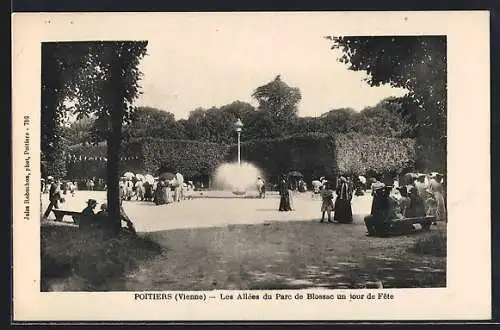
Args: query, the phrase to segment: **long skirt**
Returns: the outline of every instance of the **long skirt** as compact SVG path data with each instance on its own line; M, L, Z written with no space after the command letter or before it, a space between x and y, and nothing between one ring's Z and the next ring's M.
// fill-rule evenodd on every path
M148 187L145 187L144 195L144 199L147 200L151 200L153 198L153 194L152 187L150 186L146 186Z
M169 187L167 188L166 189L166 203L172 203L174 200L172 191L170 187Z
M165 192L163 188L162 187L158 187L155 191L154 198L154 203L157 205L161 205L165 204L165 197L164 192Z
M291 205L290 202L290 198L289 194L282 194L280 199L279 210L280 211L292 211Z
M446 221L446 210L444 197L442 193L438 192L436 192L435 194L434 192L434 197L437 203L436 216L436 220L439 221Z
M352 210L350 201L345 199L340 199L338 198L335 203L335 207L334 220L340 223L351 223L353 220Z

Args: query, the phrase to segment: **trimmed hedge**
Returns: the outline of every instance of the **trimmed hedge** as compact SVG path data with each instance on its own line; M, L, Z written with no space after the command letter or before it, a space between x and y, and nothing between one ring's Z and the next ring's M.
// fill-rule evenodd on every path
M156 174L160 172L181 172L187 178L194 178L207 181L209 176L225 158L228 150L228 146L218 144L187 140L170 140L151 138L145 138L131 141L122 145L121 153L120 172L147 173ZM107 147L105 142L97 145L78 145L70 147L69 154L74 155L77 159L71 158L67 161L68 173L67 178L94 177L92 176L104 178L106 174L106 163L104 159Z
M302 173L306 182L316 179L322 176L333 178L340 174L348 174L377 176L393 175L404 170L410 169L414 166L415 148L414 140L365 135L357 133L341 134L314 134L296 135L283 138L248 141L241 144L242 159L253 163L264 171L268 181L276 181L281 173L287 173L291 171L298 171ZM236 159L237 145L232 145L228 160Z
M346 134L340 134L335 137L336 150L337 168L339 173L362 174L372 174L381 175L390 174L394 175L413 168L415 161L415 141L412 139L406 139L385 137L369 135L364 135L357 133L350 133Z
M339 174L349 174L371 176L393 175L403 171L413 169L415 161L415 141L411 139L404 139L365 135L357 133L339 134L327 134L314 133L302 135L294 135L284 138L255 140L241 143L241 160L251 162L263 171L268 182L277 182L280 174L295 171L301 172L307 182L322 176L333 178ZM136 173L181 172L186 178L207 181L217 166L224 162L232 162L237 160L237 146L210 143L188 140L170 140L151 138L144 138L127 143L123 148L121 167L121 172L130 171ZM105 177L106 162L92 160L68 162L68 177ZM95 146L80 146L71 148L71 152L89 157L104 157L106 153L106 144Z
M220 144L202 142L190 140L169 140L148 138L140 141L144 163L144 168L146 172L155 173L159 171L178 172L182 173L187 178L202 178L207 179L219 164L223 162L228 151L228 146Z
M281 173L287 173L293 170L299 171L303 174L305 179L309 180L314 177L325 176L335 176L335 165L333 137L323 134L309 134L307 135L295 135L287 137L274 139L266 139L249 141L241 144L241 154L242 160L251 162L261 169L264 173L267 181L276 183ZM228 159L226 160L233 161L237 160L237 145L232 145Z

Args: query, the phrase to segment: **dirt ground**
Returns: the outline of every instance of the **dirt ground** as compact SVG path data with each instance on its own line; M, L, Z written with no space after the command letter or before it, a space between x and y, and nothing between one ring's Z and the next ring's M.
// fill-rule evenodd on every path
M272 195L265 199L239 198L214 193L176 204L159 206L149 203L137 201L126 202L124 206L140 233L140 239L125 237L110 239L92 233L85 236L70 225L56 225L49 221L42 226L43 291L106 291L245 289L352 288L375 287L393 288L434 287L446 287L446 229L443 223L433 226L431 232L390 238L368 238L362 218L368 213L371 200L370 196L356 197L353 201L354 224L337 224L319 223L320 201L312 199L310 193L294 196L294 212L277 212L278 199ZM105 198L102 192L78 192L76 197L68 197L64 209L78 210L89 196L98 200ZM438 244L438 253L425 247Z

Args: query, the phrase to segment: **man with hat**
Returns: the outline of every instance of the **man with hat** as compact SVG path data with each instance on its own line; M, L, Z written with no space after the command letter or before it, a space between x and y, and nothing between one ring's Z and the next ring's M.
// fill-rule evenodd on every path
M81 213L82 214L76 222L79 224L80 228L87 228L91 226L95 216L94 209L95 209L97 205L97 201L94 199L89 199L87 202L87 206L85 207Z
M59 179L55 180L50 177L48 179L48 183L50 184L49 193L49 204L43 216L44 219L47 219L51 212L53 208L59 209L59 203L61 200L60 182Z

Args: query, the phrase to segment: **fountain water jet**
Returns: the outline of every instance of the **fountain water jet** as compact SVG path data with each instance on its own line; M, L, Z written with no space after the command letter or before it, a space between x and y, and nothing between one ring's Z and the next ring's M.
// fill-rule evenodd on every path
M257 176L263 178L261 170L251 163L245 162L241 162L241 164L235 163L225 163L220 165L215 171L213 175L213 181L212 185L215 190L222 190L231 191L236 195L243 195L248 191L253 190L257 190L256 185Z

